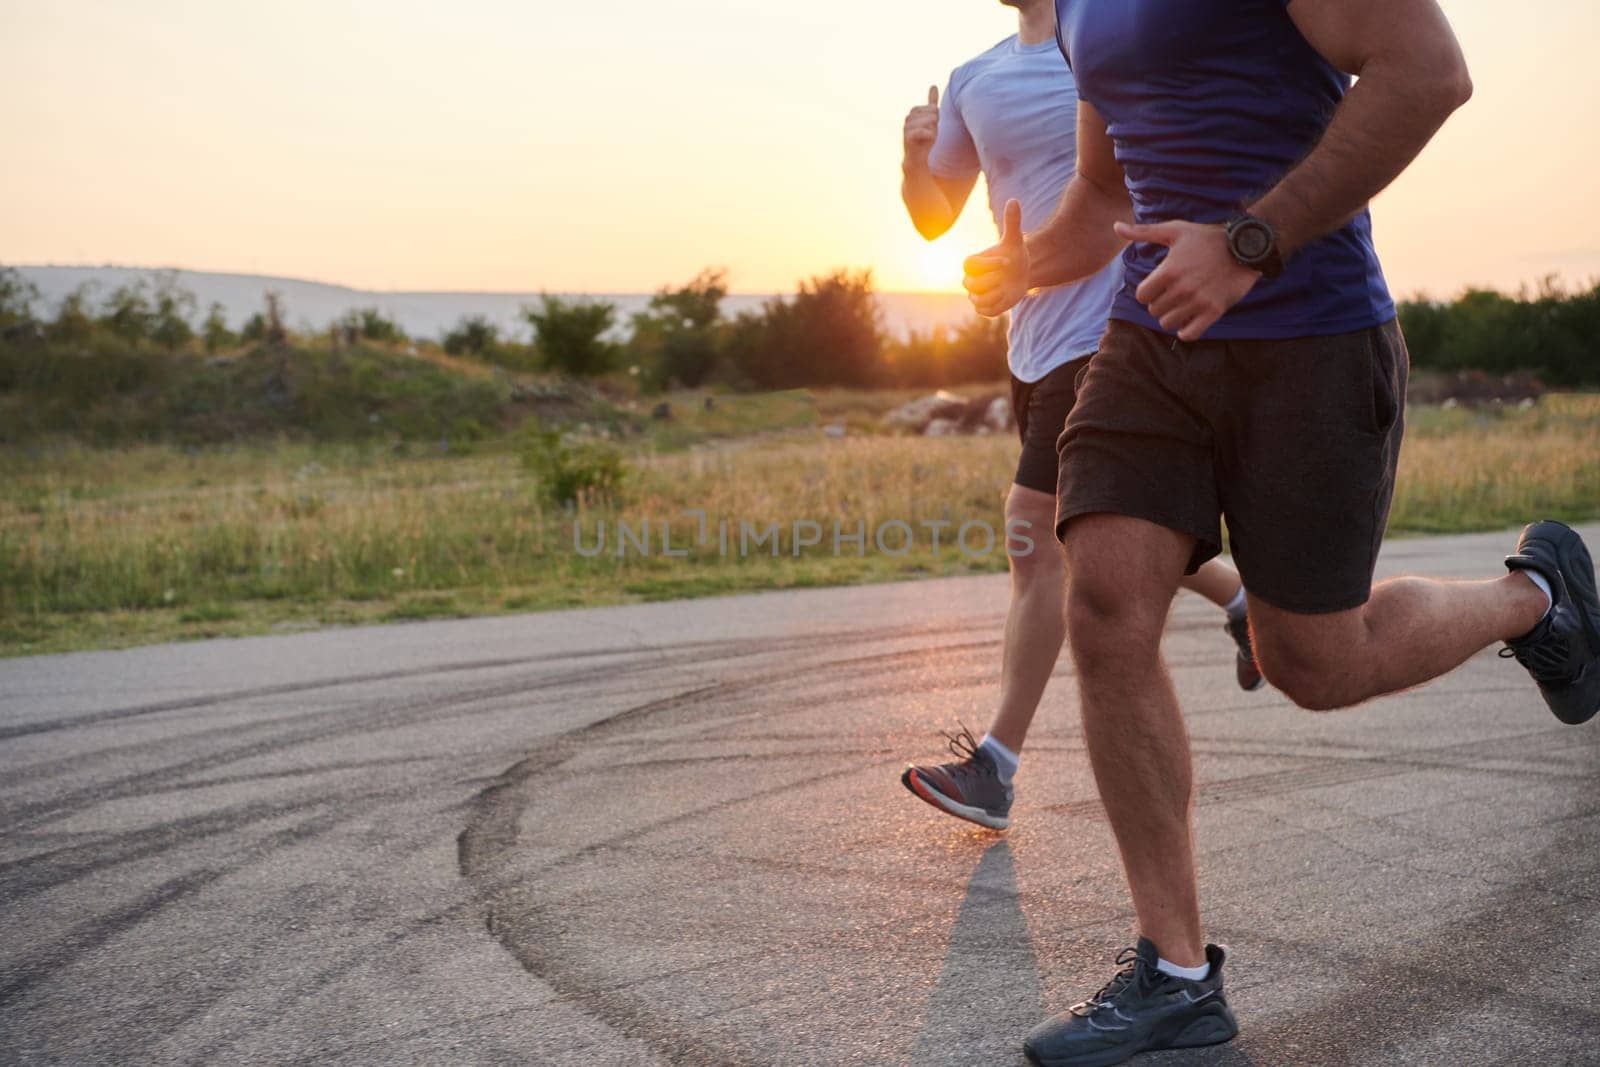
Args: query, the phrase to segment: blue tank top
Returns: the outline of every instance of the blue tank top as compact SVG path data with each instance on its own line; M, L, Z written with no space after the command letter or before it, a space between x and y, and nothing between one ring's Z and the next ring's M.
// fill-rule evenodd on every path
M1284 0L1056 0L1058 44L1075 76L1080 96L1102 113L1127 180L1137 222L1179 221L1222 223L1274 186L1316 143L1351 82L1311 48L1287 14ZM1338 230L1307 245L1290 258L1281 277L1263 280L1204 336L1211 339L1278 338L1344 333L1392 320L1396 312L1372 244L1370 215L1365 209ZM1110 317L1161 330L1133 293L1166 253L1162 245L1135 243L1124 252L1124 282L1113 303Z

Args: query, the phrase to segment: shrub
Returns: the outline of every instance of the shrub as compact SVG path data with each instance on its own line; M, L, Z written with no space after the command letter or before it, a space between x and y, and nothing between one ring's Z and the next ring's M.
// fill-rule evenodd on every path
M1007 376L1007 322L1005 318L990 319L974 316L953 331L939 327L924 334L912 332L906 340L889 345L885 353L886 378L895 385L903 387L934 387L979 382L992 382Z
M0 267L0 330L6 330L18 326L34 323L32 303L40 297L38 289L14 269Z
M524 306L523 315L533 328L540 354L551 369L577 376L598 376L613 367L618 347L603 336L614 326L616 306L609 303L567 300L543 293L538 307Z
M627 467L620 450L610 444L591 438L568 437L557 431L535 427L531 423L522 433L520 452L523 467L538 480L540 493L554 504L564 506L585 498L608 498L619 492L627 473Z
M91 304L90 287L86 284L78 287L64 297L55 318L47 327L46 334L50 341L65 344L75 344L87 341L93 335L94 325Z
M239 337L229 329L223 304L213 302L210 307L206 318L202 326L202 338L206 352L213 355L223 350L235 347L238 343Z
M136 345L146 340L151 334L154 314L147 292L147 283L141 279L119 287L111 293L104 308L101 320L112 334L131 345Z
M499 342L499 327L485 315L470 315L460 318L455 327L446 333L442 339L442 346L449 355L459 356L481 357Z
M265 295L265 308L247 320L241 332L242 339L246 342L279 346L289 343L289 333L284 322L284 308L281 295L274 291L268 291Z
M1486 290L1468 290L1449 303L1419 300L1403 303L1398 311L1412 361L1418 367L1444 371L1481 370L1496 376L1531 370L1548 384L1565 387L1600 384L1600 285L1571 294L1548 278L1531 294L1526 291L1510 296Z
M884 335L870 271L839 271L802 282L795 297L770 299L760 312L741 314L730 330L729 351L740 373L750 383L763 388L791 388L810 385L869 386L881 383Z
M161 348L169 352L175 352L187 347L195 336L189 318L196 312L197 302L194 294L178 286L176 272L167 272L157 276L148 325L150 339Z
M631 348L646 374L646 383L656 389L676 385L693 388L701 385L717 371L721 353L721 303L727 294L727 276L724 270L707 269L680 288L664 287L655 294L646 310L634 316Z
M404 344L408 339L406 333L394 320L386 316L378 309L373 307L352 310L347 314L346 321L352 331L361 339L386 344Z

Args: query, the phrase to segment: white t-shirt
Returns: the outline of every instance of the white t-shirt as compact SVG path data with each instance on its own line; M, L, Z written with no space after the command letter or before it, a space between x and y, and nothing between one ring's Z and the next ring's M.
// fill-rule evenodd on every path
M947 179L970 179L982 172L987 180L991 210L998 230L1005 205L1010 198L1020 201L1025 232L1039 227L1053 214L1076 166L1076 84L1054 40L1024 47L1015 35L954 70L941 101L939 135L929 157L932 174ZM1080 283L1041 290L1025 298L1011 313L1009 344L1010 371L1021 381L1035 382L1060 365L1094 351L1105 329L1113 297L1122 283L1121 260L1114 260L1104 270Z

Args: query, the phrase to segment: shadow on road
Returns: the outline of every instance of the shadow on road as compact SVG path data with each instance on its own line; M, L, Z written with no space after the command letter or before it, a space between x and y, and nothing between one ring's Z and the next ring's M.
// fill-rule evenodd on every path
M976 1049L984 1049L998 1055L998 1063L1021 1062L1021 1038L1045 1013L1043 987L1032 939L1020 905L1016 870L1009 842L996 840L986 846L977 863L951 932L945 962L923 1012L923 1023L910 1061L920 1064L974 1062Z

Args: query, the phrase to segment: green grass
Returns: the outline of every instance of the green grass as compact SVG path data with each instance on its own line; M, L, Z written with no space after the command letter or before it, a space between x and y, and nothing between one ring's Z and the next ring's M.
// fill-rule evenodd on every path
M671 396L672 420L649 419L650 399L616 399L616 411L643 424L623 437L632 464L622 500L553 507L501 437L462 455L372 441L316 445L292 441L199 449L152 444L108 452L69 443L0 448L0 654L19 654L346 624L486 614L1004 570L1000 550L975 559L946 547L937 557L925 540L905 556L809 551L723 557L715 546L690 546L688 558L581 556L572 548L574 519L591 541L598 522L630 522L671 523L674 546L692 542L695 522L680 513L698 507L715 520L823 524L981 520L997 529L1017 447L1013 438L825 437L817 425L851 419L867 430L899 396L792 393L746 396L686 392ZM1398 534L1512 527L1536 514L1582 521L1600 516L1600 395L1551 396L1532 410L1413 410L1391 527Z

